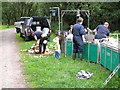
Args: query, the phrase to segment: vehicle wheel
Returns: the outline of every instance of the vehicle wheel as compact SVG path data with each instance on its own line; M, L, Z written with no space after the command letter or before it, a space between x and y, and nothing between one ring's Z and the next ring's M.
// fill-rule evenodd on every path
M20 31L20 29L18 28L16 28L16 32L19 33Z
M24 38L23 37L23 35L20 31L20 37Z

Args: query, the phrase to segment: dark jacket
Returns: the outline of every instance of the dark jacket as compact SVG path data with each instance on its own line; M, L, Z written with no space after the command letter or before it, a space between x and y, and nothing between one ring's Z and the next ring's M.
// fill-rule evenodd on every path
M84 28L84 26L78 23L74 25L73 28L72 32L73 36L73 40L75 40L81 44L82 46L83 44L83 40L82 35L85 35L86 34Z

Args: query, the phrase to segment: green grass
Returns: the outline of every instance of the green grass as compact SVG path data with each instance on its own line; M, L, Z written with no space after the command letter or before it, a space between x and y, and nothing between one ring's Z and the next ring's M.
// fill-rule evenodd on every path
M111 72L107 70L100 65L83 60L84 61L79 61L79 59L78 58L75 62L71 57L64 57L62 54L60 59L57 59L53 56L55 55L46 55L42 56L40 55L28 54L28 52L21 52L20 57L21 55L21 60L25 77L27 82L30 86L32 88L99 88L103 85L102 84L109 75L110 73ZM90 79L82 80L78 80L75 76L80 70L84 70L89 71L89 72L95 74ZM35 41L26 42L22 39L20 38L18 34L17 33L16 37L20 46L20 50L22 50L29 49L34 42ZM120 87L120 80L118 77L118 75L114 75L116 76L110 81L106 87L107 88L116 88ZM50 42L49 43L50 45Z
M10 28L14 28L14 26L13 26L1 25L0 28L0 30L4 30Z

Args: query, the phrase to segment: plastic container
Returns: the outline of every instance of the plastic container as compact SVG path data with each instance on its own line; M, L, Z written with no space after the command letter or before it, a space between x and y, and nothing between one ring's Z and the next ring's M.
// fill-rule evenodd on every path
M70 40L66 40L65 43L65 55L68 56L72 56L73 50L73 42Z
M105 59L105 67L110 70L112 71L112 49L110 47L106 47L106 52L105 56L106 54Z
M113 47L106 45L101 45L100 56L100 64L102 65L111 71L112 71L117 67L120 62L119 58L120 60L120 52L116 49Z
M88 44L90 45L89 50L89 61L97 63L98 61L98 45L93 43Z
M113 71L116 67L116 65L117 67L120 62L119 61L120 57L119 59L120 52L117 51L119 50L116 50L112 49L112 58L111 56L112 60L112 63L111 61L112 65L110 66L112 66L111 70Z
M103 45L101 45L100 54L100 64L104 66L105 66L105 62L106 58L105 60L106 52L106 47Z

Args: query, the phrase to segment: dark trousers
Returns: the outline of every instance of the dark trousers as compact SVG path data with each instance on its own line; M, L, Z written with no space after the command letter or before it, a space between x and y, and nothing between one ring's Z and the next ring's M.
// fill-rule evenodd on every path
M48 43L44 44L43 41L48 39L45 37L43 38L41 38L39 44L39 51L40 55L42 53L45 53L46 48L47 44ZM42 46L43 48L43 52L42 51Z
M73 37L73 53L82 53L82 49L83 45L81 44L81 40L78 36L74 36L76 37Z

